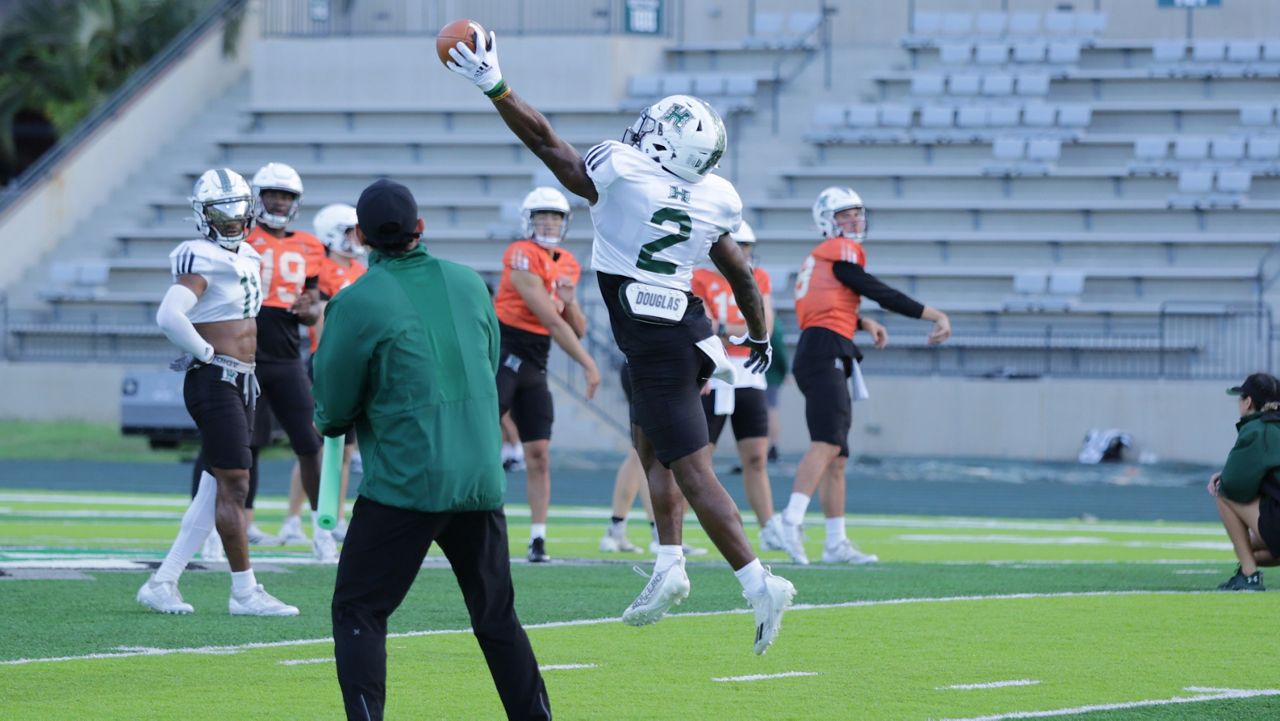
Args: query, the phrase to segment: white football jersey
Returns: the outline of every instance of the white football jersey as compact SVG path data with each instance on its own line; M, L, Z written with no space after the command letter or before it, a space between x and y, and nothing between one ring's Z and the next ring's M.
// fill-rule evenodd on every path
M172 274L175 280L181 275L192 274L203 276L207 283L206 289L188 315L192 323L205 323L256 317L262 305L261 274L261 255L247 242L242 242L236 251L230 251L213 242L200 239L183 242L170 255Z
M595 184L599 197L591 209L594 232L592 268L597 271L628 277L646 283L689 292L693 268L707 258L710 248L723 234L737 231L742 223L742 202L733 184L718 175L708 174L700 183L690 183L670 173L635 148L616 141L606 141L593 147L584 157L588 174Z

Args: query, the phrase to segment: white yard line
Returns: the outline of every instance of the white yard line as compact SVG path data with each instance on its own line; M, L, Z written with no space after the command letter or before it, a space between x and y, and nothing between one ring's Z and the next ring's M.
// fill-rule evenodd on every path
M939 543L978 543L1032 545L1106 546L1128 548L1156 548L1170 550L1231 550L1231 543L1224 541L1123 541L1095 536L1067 536L1063 537L990 534L981 535L959 534L902 534L893 538L897 541Z
M869 518L850 516L847 522L852 527L927 529L1013 530L1172 535L1218 536L1223 533L1216 524L1178 525L1105 522L1096 523L1026 520L1007 520L955 517L929 518ZM124 505L157 507L186 508L190 500L178 496L158 498L151 494L127 495L120 494L86 495L71 493L0 491L0 503L41 503L79 506L94 505ZM598 508L588 507L553 509L551 517L607 519L608 508L602 506ZM263 499L257 506L271 510L284 510L287 504L285 500ZM509 516L522 518L531 515L525 506L508 506L505 513ZM745 513L744 521L755 522L751 513ZM807 520L820 521L816 515Z
M856 601L833 604L796 604L789 612L851 608L942 603L1071 598L1102 598L1132 596L1190 596L1211 593L1206 591L1100 591L1092 592L1032 593L889 599ZM0 666L177 654L222 654L266 648L279 648L333 643L331 637L248 643L234 645L161 649L145 648L130 652L98 653L70 656L0 660ZM617 617L552 622L526 625L526 630L537 630L612 624L620 621ZM443 635L471 634L471 628L414 631L388 634L388 638L404 638ZM668 618L703 617L750 614L752 610L745 608L730 610L669 614Z
M1003 721L1014 719L1040 718L1083 714L1091 712L1192 703L1271 696L1280 696L1280 689L1241 690L1237 689L1204 689L1197 687L1189 687L1185 690L1205 694L1191 697L1185 696L1107 704L1102 704L1036 711L1015 712L976 717L943 719L939 721Z
M935 690L968 690L989 689L1038 685L1041 681L1029 679L998 681L985 683L969 684L959 684L941 687Z
M335 659L330 657L325 657L323 658L300 659L286 660L282 660L277 663L280 665L291 666L326 663L333 663Z
M539 671L562 670L568 670L591 669L597 668L597 664L552 664L539 666Z
M772 674L757 674L741 676L712 678L712 682L748 682L771 679L781 678L819 676L817 672L783 672Z

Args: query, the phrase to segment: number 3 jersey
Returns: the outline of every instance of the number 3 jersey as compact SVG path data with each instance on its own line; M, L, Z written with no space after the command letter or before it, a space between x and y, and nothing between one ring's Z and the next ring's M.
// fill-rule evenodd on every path
M595 146L584 156L587 172L598 192L598 201L590 207L594 230L592 268L597 271L631 278L644 283L689 292L693 268L707 257L711 246L721 235L738 230L742 221L742 202L733 185L722 177L710 173L699 183L690 183L670 173L634 147L615 141L606 141Z
M258 359L262 361L276 361L297 360L300 356L301 342L298 317L289 310L308 287L316 287L325 257L324 246L318 239L308 233L291 231L283 238L276 238L260 227L255 227L242 245L250 244L262 258L262 270L261 279L264 290L263 308L258 321Z
M182 243L170 253L171 271L175 282L181 275L200 275L208 285L188 315L192 323L208 323L257 317L262 304L260 277L261 258L251 246L242 242L236 251L230 251L211 241L198 239Z

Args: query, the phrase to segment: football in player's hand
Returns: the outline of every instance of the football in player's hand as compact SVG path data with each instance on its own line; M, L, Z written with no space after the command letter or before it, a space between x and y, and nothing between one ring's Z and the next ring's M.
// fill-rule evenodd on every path
M479 23L463 18L451 22L442 27L437 36L436 41L437 54L442 63L447 64L451 59L449 53L450 49L456 48L458 42L464 42L473 52L476 48L476 38L487 38L487 33Z

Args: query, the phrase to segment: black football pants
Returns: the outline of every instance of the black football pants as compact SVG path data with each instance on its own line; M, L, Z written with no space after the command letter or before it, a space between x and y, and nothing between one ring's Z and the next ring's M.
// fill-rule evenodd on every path
M333 633L338 676L348 720L381 721L385 702L387 620L403 600L416 577L432 541L438 543L452 567L469 612L474 633L486 659L508 719L548 721L552 719L547 692L527 636L515 612L505 515L502 511L426 513L393 507L358 497L340 557L332 606ZM416 712L401 711L397 716L417 716Z

